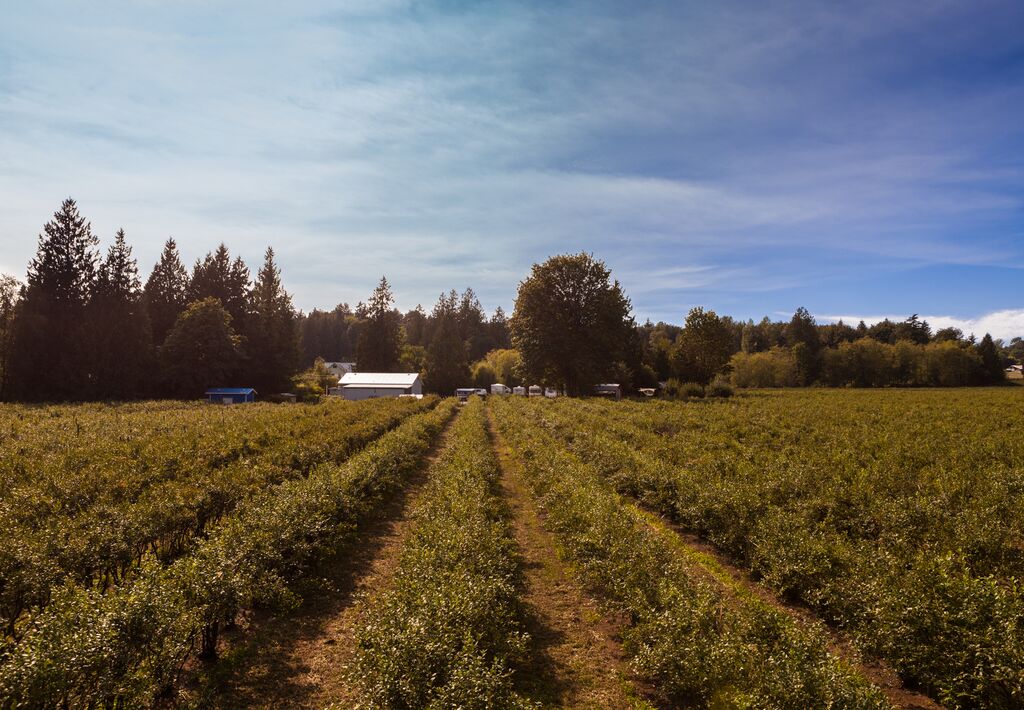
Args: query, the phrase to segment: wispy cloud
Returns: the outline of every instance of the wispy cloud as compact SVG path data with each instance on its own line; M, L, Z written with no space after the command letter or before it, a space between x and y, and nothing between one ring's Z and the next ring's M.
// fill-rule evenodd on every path
M359 2L122 4L89 7L67 2L19 4L7 10L0 35L0 265L19 273L35 248L35 235L62 197L73 194L103 237L124 225L145 268L154 261L164 238L174 235L190 260L222 240L250 261L274 244L297 303L306 308L362 299L386 271L404 307L431 302L441 289L473 285L488 305L510 307L517 282L537 259L580 248L607 260L630 293L639 316L677 317L686 305L701 302L742 315L791 307L795 294L814 311L805 291L887 273L897 294L902 271L937 265L1024 265L1024 136L1016 119L1024 105L1018 74L1024 11L1013 2L927 4L875 0L842 9L794 2L708 4L584 2ZM919 298L950 311L948 289L937 287ZM1024 298L1016 291L984 308L1017 308ZM853 286L842 311L863 310Z

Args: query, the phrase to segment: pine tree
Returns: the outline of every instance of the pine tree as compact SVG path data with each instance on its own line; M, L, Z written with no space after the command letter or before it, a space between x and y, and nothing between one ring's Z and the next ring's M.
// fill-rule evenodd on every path
M291 297L282 287L280 271L274 261L274 251L268 248L251 295L249 331L247 346L253 385L259 392L269 394L287 389L299 363L299 340L298 317L293 307Z
M81 347L85 325L85 313L95 281L97 264L96 243L90 224L80 215L74 199L67 198L39 236L38 252L29 265L25 295L15 329L10 367L9 392L13 398L35 400L64 400L81 398L86 393L91 367Z
M981 379L986 383L997 383L1002 382L1005 378L1005 374L1003 361L990 334L986 333L984 337L976 347L981 361Z
M435 324L434 333L427 351L425 383L430 392L451 396L456 388L466 386L470 379L469 363L465 342L459 327L459 314L455 307L454 291L449 295L442 294L432 314L432 318Z
M124 231L119 229L104 261L99 266L93 295L88 308L88 328L85 339L92 367L88 396L106 399L128 399L140 397L152 390L149 381L152 376L153 354L151 330L147 311L143 302L137 264L125 239Z
M357 365L360 372L390 372L395 370L399 364L402 342L400 324L400 316L393 308L394 298L386 278L383 277L368 302L363 308L365 315L365 321L360 330L357 348Z
M144 299L151 326L154 343L161 344L188 302L189 282L188 274L180 259L175 240L168 238L160 257L146 283L144 290Z
M9 386L8 379L12 350L15 319L22 291L22 285L15 277L5 274L0 274L0 397L6 398Z
M239 257L232 261L226 246L222 242L214 252L208 253L204 259L195 263L188 291L189 302L211 298L217 298L232 317L233 328L238 332L244 332L248 314L247 309L249 295L250 273L243 261Z

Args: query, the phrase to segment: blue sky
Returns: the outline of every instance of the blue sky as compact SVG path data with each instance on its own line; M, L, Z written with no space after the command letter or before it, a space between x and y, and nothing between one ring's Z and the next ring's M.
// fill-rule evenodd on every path
M305 310L364 299L382 273L393 283L400 307L432 304L442 289L474 287L486 308L511 307L517 283L535 262L557 253L587 249L606 261L631 296L637 317L681 321L690 306L704 305L738 317L783 316L803 304L820 318L925 315L937 323L989 329L1000 337L1024 331L1024 2L748 2L546 2L354 0L345 2L51 2L5 3L0 30L0 270L22 276L42 225L65 196L73 195L105 244L123 226L146 273L167 236L175 236L189 263L223 240L255 268L266 245L273 245L297 304Z

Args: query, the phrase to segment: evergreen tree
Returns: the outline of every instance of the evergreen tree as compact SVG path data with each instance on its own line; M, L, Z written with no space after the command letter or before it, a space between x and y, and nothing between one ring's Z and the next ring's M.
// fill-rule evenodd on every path
M251 296L249 332L246 346L253 385L259 392L267 394L287 389L293 374L297 371L300 354L299 332L296 312L293 307L291 297L282 287L280 271L274 261L274 251L269 247L265 254L265 261L258 274Z
M247 308L249 299L250 273L243 261L239 257L232 261L226 246L222 242L215 251L207 254L203 260L195 263L188 291L188 300L191 302L208 298L217 298L232 317L233 328L240 333L244 332L248 315Z
M15 326L13 350L10 362L9 393L14 398L36 400L62 400L82 398L87 392L91 367L81 347L86 312L96 275L97 255L95 249L98 240L93 236L90 224L80 215L75 201L68 197L39 236L38 252L29 265L23 302Z
M180 397L189 398L201 396L207 388L236 385L240 362L240 339L231 328L231 317L217 298L208 298L190 304L180 316L160 349L159 354L165 388L168 392Z
M93 368L88 396L106 399L130 399L147 394L153 361L152 339L148 314L143 303L137 264L126 241L123 230L119 229L105 259L99 266L93 295L88 308L88 328L85 340Z
M454 307L454 299L442 294L432 314L435 325L434 334L427 350L426 373L425 383L429 391L444 395L452 395L456 388L467 386L470 376L469 364L465 343L460 332L458 321L459 313Z
M393 372L398 366L402 347L400 321L400 316L393 308L394 299L387 278L383 277L368 302L362 309L365 314L365 320L359 336L357 348L357 365L360 372Z
M0 273L0 397L6 398L9 386L8 381L9 367L12 351L15 319L22 291L22 284L12 276Z
M820 353L822 345L817 326L814 319L805 307L799 307L785 329L786 342L792 350L797 362L798 379L802 385L810 385L817 379L820 369Z
M976 347L981 361L981 377L984 383L998 383L1003 381L1005 377L1004 363L990 334L986 333L984 337Z
M188 302L189 290L189 281L188 274L180 259L175 240L169 238L145 285L144 292L144 299L150 322L154 343L161 344Z

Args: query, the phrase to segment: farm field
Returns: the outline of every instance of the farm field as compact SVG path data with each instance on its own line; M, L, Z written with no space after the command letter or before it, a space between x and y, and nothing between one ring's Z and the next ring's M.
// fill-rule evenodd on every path
M1024 704L1024 449L1018 389L752 391L727 400L621 401L494 397L458 406L453 400L331 402L316 406L145 404L117 406L7 407L0 409L0 516L11 531L0 552L0 589L6 628L0 659L0 707L452 707L1015 708Z

